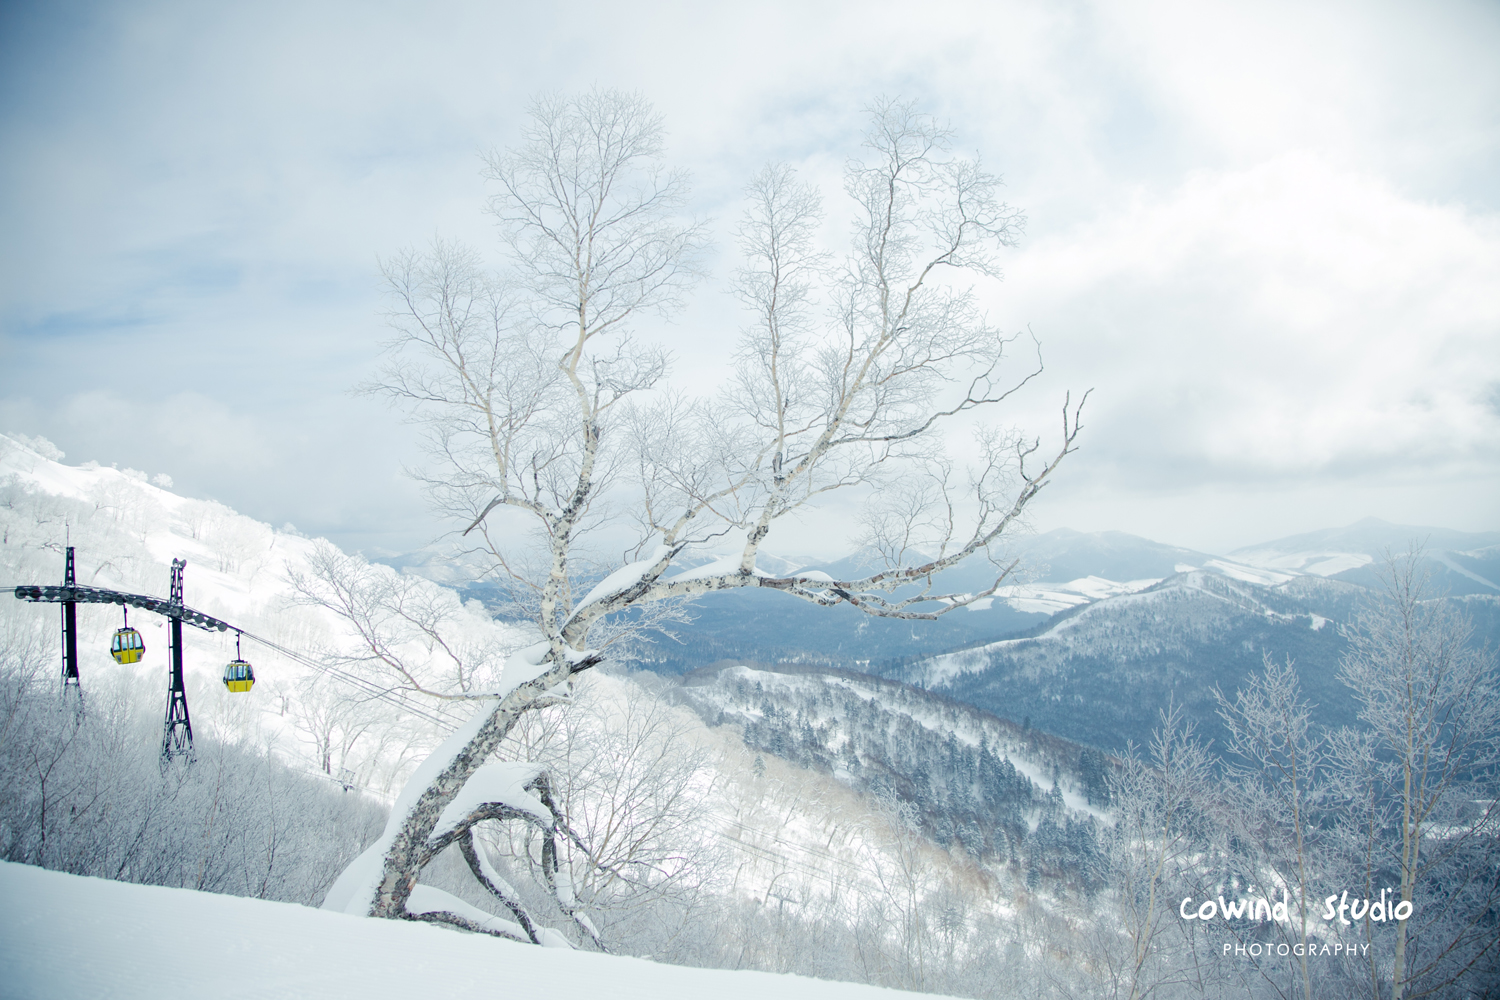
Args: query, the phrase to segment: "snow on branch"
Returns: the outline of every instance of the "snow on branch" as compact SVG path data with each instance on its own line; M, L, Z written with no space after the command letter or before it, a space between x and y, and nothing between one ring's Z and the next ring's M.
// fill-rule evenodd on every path
M532 943L541 943L538 927L521 901L519 893L494 867L481 848L477 845L471 828L460 842L461 850L473 874L487 890L511 911Z
M540 801L524 788L538 776L542 766L528 762L499 762L483 765L470 776L457 796L448 803L428 838L429 843L435 845L460 828L472 825L471 815L482 806L500 806L522 815L529 815L550 826L553 817Z
M533 943L533 938L517 923L488 913L446 892L427 885L418 884L412 891L407 902L407 914L413 919L446 924L473 932L502 937L522 943Z

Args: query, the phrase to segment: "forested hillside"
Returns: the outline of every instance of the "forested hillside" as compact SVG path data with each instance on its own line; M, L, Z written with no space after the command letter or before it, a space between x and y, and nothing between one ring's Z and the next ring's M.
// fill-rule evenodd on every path
M736 668L702 670L686 677L676 693L712 725L738 725L748 747L830 774L849 787L909 806L925 831L939 846L960 848L971 858L1003 863L1026 873L1033 887L1041 875L1087 888L1096 876L1098 821L1108 800L1108 763L1103 753L1013 724L961 703L867 675L813 668Z

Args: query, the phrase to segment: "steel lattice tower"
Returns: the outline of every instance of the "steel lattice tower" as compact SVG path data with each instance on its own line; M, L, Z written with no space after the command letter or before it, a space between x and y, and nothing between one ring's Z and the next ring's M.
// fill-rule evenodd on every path
M183 679L182 616L184 607L183 594L183 571L186 564L185 560L174 559L172 563L168 616L169 620L169 688L162 747L163 764L181 755L193 760L193 738Z

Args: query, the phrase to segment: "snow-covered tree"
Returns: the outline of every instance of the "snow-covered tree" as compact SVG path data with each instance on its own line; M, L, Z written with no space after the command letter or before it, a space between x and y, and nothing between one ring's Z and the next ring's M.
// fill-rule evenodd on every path
M1250 677L1233 699L1216 690L1222 718L1229 735L1227 749L1235 756L1226 773L1235 791L1233 821L1248 870L1259 872L1260 891L1251 894L1272 903L1273 890L1266 883L1290 888L1297 907L1290 914L1293 942L1302 946L1295 962L1304 1000L1313 1000L1313 985L1306 953L1310 925L1316 926L1314 886L1320 883L1315 862L1318 831L1312 817L1320 797L1325 748L1312 723L1312 706L1303 699L1292 660L1279 663L1265 653L1262 673Z
M1174 913L1185 887L1201 897L1203 859L1212 849L1213 758L1174 704L1163 709L1145 759L1131 746L1119 771L1110 777L1116 823L1107 842L1107 867L1118 900L1123 936L1111 926L1100 942L1099 967L1105 996L1132 1000L1161 994L1200 975L1192 947L1179 939L1193 930Z
M715 591L756 586L820 606L849 605L872 616L929 619L991 596L1009 571L999 543L1078 441L1080 406L1062 405L1060 438L1048 453L1037 440L982 429L972 469L942 456L941 434L957 422L996 408L1040 369L1003 372L1013 342L985 321L973 291L951 280L965 273L998 279L997 250L1014 243L1023 218L996 197L1000 179L949 151L950 131L908 104L883 99L872 107L863 160L851 161L844 177L855 215L848 251L838 263L819 247L821 199L787 167L769 166L750 181L736 288L752 319L733 354L728 389L708 400L668 389L666 353L632 338L630 326L645 313L672 311L701 270L707 229L682 217L687 177L662 165L662 121L640 96L598 91L537 100L521 144L487 158L506 268L492 275L476 251L445 241L389 259L384 270L395 298L393 362L368 389L404 405L426 426L436 463L423 475L435 504L484 549L515 601L538 626L540 642L511 656L497 690L446 693L477 702L473 718L412 777L383 840L335 886L328 905L386 917L413 916L496 930L431 902L412 904L422 868L453 843L465 848L476 876L507 906L514 896L472 847L475 824L506 817L536 824L547 836L576 840L550 796L545 774L488 761L522 713L566 696L570 677L601 662L608 643L671 620L681 602ZM863 539L878 561L856 578L771 573L757 566L757 554L777 525L840 490L868 490ZM995 561L994 584L978 593L940 593L934 577L971 556ZM685 569L684 556L733 540L733 557ZM621 563L602 563L597 554L634 525Z
M1390 906L1404 905L1410 916L1396 921L1389 964L1369 962L1370 996L1398 999L1430 995L1491 995L1500 985L1500 940L1495 931L1500 905L1500 797L1497 793L1497 770L1500 766L1500 678L1493 653L1473 643L1473 626L1450 603L1430 594L1419 548L1402 556L1388 556L1382 577L1384 591L1361 610L1344 633L1351 643L1341 665L1341 678L1356 692L1364 731L1342 731L1335 742L1349 800L1343 833L1355 859L1354 874L1365 896L1378 896L1387 885L1393 890ZM1366 919L1356 930L1369 942L1380 929Z

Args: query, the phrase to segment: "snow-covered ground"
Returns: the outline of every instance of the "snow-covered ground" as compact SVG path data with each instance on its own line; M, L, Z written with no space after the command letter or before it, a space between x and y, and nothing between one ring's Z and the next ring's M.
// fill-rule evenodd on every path
M1335 551L1316 549L1305 551L1283 552L1268 547L1247 550L1237 553L1242 562L1264 569L1292 575L1305 574L1326 577L1370 564L1374 558L1367 553Z
M1119 582L1096 576L1090 576L1063 583L1040 583L1000 588L999 597L1017 611L1052 614L1074 607L1147 590L1161 582L1161 578L1148 578ZM1215 558L1205 561L1202 568L1180 563L1175 568L1178 573L1209 572L1236 580L1264 586L1273 586L1288 581L1303 570L1287 571L1271 566ZM1332 569L1313 568L1305 571L1328 575L1346 567L1341 565Z
M538 948L421 924L360 918L290 904L84 878L0 861L0 997L33 1000L86 1000L172 997L271 1000L477 996L667 1000L867 1000L917 996L896 990L756 972L697 969L666 965L635 958Z

